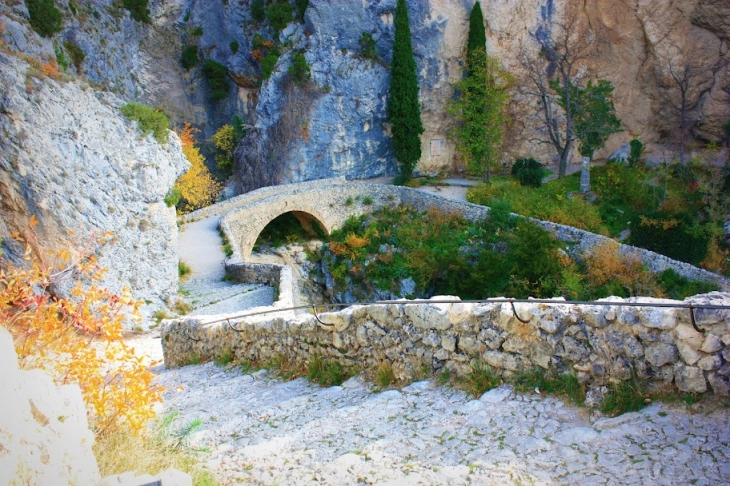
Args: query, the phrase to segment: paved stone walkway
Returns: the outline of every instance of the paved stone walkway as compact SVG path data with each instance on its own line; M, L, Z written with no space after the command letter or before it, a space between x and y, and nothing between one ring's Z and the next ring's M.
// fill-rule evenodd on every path
M247 375L236 369L227 371L211 363L171 370L161 369L158 381L166 387L164 408L178 411L181 425L198 418L203 426L191 439L193 444L210 450L208 465L222 476L224 484L311 484L348 485L352 484L433 485L487 484L634 485L730 485L730 410L721 405L693 415L682 405L653 404L642 411L613 418L598 418L585 409L567 405L557 398L518 394L505 385L475 399L464 393L426 381L413 383L402 390L376 391L358 376L337 387L322 388L300 379L289 382L272 379L266 370Z

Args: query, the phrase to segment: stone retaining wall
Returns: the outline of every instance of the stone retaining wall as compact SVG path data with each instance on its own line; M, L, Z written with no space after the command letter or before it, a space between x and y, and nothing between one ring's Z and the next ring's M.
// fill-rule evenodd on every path
M339 312L320 314L323 325L312 316L258 316L230 321L241 331L236 333L227 323L212 322L215 318L187 318L167 322L161 330L165 365L173 367L200 361L209 361L230 353L237 359L262 363L282 357L303 365L314 355L365 369L373 369L384 361L391 363L398 378L404 380L419 376L424 367L434 373L446 369L458 376L468 373L476 361L486 362L504 376L536 367L556 372L575 372L583 382L596 386L628 378L633 373L640 378L672 384L684 392L700 393L711 390L720 395L730 395L730 310L694 310L697 330L693 327L688 309L629 307L610 305L623 299L612 298L597 306L567 304L515 304L517 313L527 324L516 318L509 303L459 303L457 298L448 297L455 303L411 303L406 301L350 307ZM730 295L716 292L691 298L693 304L730 305ZM670 303L675 301L641 298L641 302Z

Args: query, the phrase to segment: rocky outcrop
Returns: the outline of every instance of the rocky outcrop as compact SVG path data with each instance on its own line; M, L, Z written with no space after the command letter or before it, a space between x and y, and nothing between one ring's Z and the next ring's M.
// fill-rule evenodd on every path
M167 143L161 145L150 136L142 137L136 124L125 119L118 108L124 103L119 97L76 83L50 80L22 60L0 53L0 83L3 87L0 103L0 188L2 223L0 231L7 256L22 254L22 248L7 237L10 233L27 231L30 217L34 215L39 222L37 229L40 242L49 248L84 247L92 234L113 233L112 241L97 250L99 264L108 270L102 283L115 291L129 285L137 298L162 299L177 292L177 229L174 209L167 207L163 199L176 179L189 166L182 153L179 138L171 131Z

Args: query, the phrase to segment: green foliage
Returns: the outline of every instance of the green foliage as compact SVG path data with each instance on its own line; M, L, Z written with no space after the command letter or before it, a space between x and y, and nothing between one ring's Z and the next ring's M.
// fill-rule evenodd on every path
M156 109L142 104L131 102L121 107L122 112L128 120L137 121L140 129L144 135L152 133L155 139L160 143L166 143L169 126L169 120L166 114L160 109Z
M264 245L276 247L296 242L303 242L316 237L321 237L325 235L324 231L316 221L313 223L311 232L307 231L296 217L290 211L277 217L268 224L261 232L258 237L254 249Z
M230 49L233 54L236 54L239 50L240 46L238 42L235 40L234 40L229 43L229 45Z
M262 77L264 80L269 79L274 70L280 56L279 50L275 48L269 50L262 60L261 65Z
M360 49L359 53L361 57L365 59L369 59L375 61L380 61L380 56L377 47L376 42L373 37L371 33L363 31L359 40Z
M609 392L601 402L599 407L602 413L613 416L620 415L624 413L636 411L640 410L648 404L645 400L646 395L641 384L632 375L631 379L621 381L610 385Z
M246 132L245 121L244 119L237 115L234 115L232 119L232 123L234 130L234 137L238 140L242 139Z
M692 214L686 213L671 215L660 211L643 214L632 228L630 239L631 244L657 252L675 259L698 265L704 260L707 255L711 236L709 226L700 224Z
M233 353L229 350L225 350L219 354L214 360L216 365L220 367L225 367L233 361Z
M311 77L310 69L303 51L295 51L292 56L292 62L288 70L289 75L290 75L295 83L300 86L304 86L308 82Z
M150 11L148 7L148 0L122 0L123 7L129 11L132 19L140 22L147 23L151 23L150 15Z
M510 281L507 291L509 295L520 298L537 297L544 297L548 298L560 295L560 289L562 282L562 267L558 253L559 243L551 233L528 221L520 221L514 233L515 239L511 246L511 258L513 263L510 273Z
M495 388L501 384L501 378L493 371L489 365L481 362L476 362L472 367L470 372L459 380L459 387L476 398L488 391Z
M184 69L189 70L198 65L200 61L198 53L198 47L195 43L194 45L188 45L184 47L182 52L181 59L181 64Z
M510 382L514 384L516 390L523 393L533 392L536 388L542 394L546 394L562 396L566 398L572 403L581 404L585 401L586 393L585 385L579 382L575 373L555 375L549 374L542 368L537 367L532 369L519 372L510 378Z
M199 26L197 26L193 29L192 34L193 36L198 37L202 36L204 34L204 30L203 27Z
M211 99L215 102L225 99L228 97L230 89L230 84L228 80L228 72L225 66L218 62L208 58L203 64L203 73L211 89Z
M545 170L539 162L532 158L518 158L511 169L511 174L519 181L522 186L528 186L538 188L542 185L542 180L545 174Z
M71 61L74 66L79 74L82 72L81 67L86 57L84 52L79 45L72 41L68 40L63 42L63 46L68 53Z
M182 194L180 190L176 188L171 188L167 195L165 196L164 201L167 207L176 207L182 198Z
M672 269L668 269L658 275L658 281L666 297L675 300L682 300L690 296L720 290L717 285L704 282L692 281L680 275Z
M630 141L629 147L630 145L629 155L627 159L628 164L632 167L639 164L641 162L644 150L644 146L642 142L635 138Z
M264 21L266 17L266 11L265 4L264 0L252 0L251 5L251 15L254 20L259 23Z
M233 168L233 153L241 137L236 128L232 125L224 125L215 133L211 139L216 151L214 155L218 168L227 175L231 175Z
M278 31L283 30L287 25L289 23L293 21L293 8L288 0L274 0L266 9L266 15L272 28Z
M192 270L189 265L182 261L178 261L178 274L181 279L185 278L192 273Z
M60 46L56 45L54 48L57 63L63 72L66 72L68 68L68 59L66 58L66 54L64 50Z
M399 171L397 182L402 183L410 179L414 169L421 156L421 145L420 136L424 130L421 120L418 93L419 89L417 74L417 68L413 53L407 7L404 0L398 0L395 12L395 38L394 42L388 105L388 117L392 127L392 138L395 157L399 165Z
M25 1L29 14L29 21L32 28L42 37L51 37L62 30L62 18L61 13L55 5L54 0L27 0Z
M467 43L466 56L467 61L478 56L486 55L486 35L483 16L480 3L478 0L474 5L470 13L469 22L469 27ZM469 75L471 75L472 66L468 66ZM480 55L476 53L480 51Z
M296 7L297 13L297 21L304 23L304 16L307 9L309 5L309 0L295 0Z
M191 15L189 10L186 10L185 14L184 15L183 20L184 22L188 22L190 18L190 14Z
M396 380L393 368L390 362L386 361L382 361L378 366L375 371L375 382L378 387L382 389L389 387Z
M467 61L467 76L457 83L455 87L459 95L448 104L448 111L456 119L457 123L451 133L456 142L457 149L464 159L470 172L483 178L489 180L494 169L500 162L503 140L504 128L508 120L507 109L509 99L508 90L513 82L512 77L501 68L497 60L487 55L484 48L475 48Z
M326 361L322 358L318 356L313 356L307 366L307 377L309 381L314 382L322 386L340 386L349 376L346 369L338 362L334 361Z
M595 151L603 147L611 134L621 132L621 122L616 116L612 98L613 86L608 80L598 79L595 85L591 79L584 89L571 84L570 89L573 100L571 107L573 111L574 132L578 140L580 154L591 159ZM562 90L559 99L559 104L565 109L565 95L568 90Z

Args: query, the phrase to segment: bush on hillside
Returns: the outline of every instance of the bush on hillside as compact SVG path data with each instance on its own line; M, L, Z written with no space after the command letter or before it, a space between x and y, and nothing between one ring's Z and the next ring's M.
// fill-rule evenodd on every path
M518 158L512 168L511 173L523 186L538 187L542 186L542 179L544 175L544 168L539 162L532 158Z
M26 0L26 4L30 17L29 21L31 26L37 33L43 37L51 37L62 30L62 19L61 12L56 8L54 0Z
M290 75L295 83L300 86L304 86L308 82L311 77L310 69L303 51L295 51L292 57L292 63L288 70L289 75Z
M150 12L148 5L148 0L122 0L122 4L124 8L128 10L132 19L140 22L147 23L151 23Z
M72 63L76 69L80 75L82 71L82 64L86 57L84 52L79 45L72 41L63 41L63 46L68 53Z
M297 11L297 19L298 21L303 23L304 21L304 16L309 4L309 0L295 0L296 7Z
M370 32L362 32L361 36L359 40L360 50L360 56L365 59L376 61L380 61L379 51L378 53L376 42Z
M262 80L265 80L270 78L275 68L277 63L280 56L279 49L273 48L268 51L261 61Z
M222 100L228 97L230 89L230 84L228 80L228 72L225 66L218 62L208 58L203 64L203 73L211 89L211 97L214 102Z
M166 114L160 109L155 109L149 106L132 102L121 107L122 112L128 120L137 121L140 129L145 136L152 133L155 139L160 143L166 143L169 126L169 120Z
M198 45L188 45L183 48L183 50L180 61L183 68L189 70L198 65L200 61L198 53Z
M271 26L278 31L283 30L287 25L289 23L293 21L293 8L288 0L276 0L266 8L266 14Z
M264 0L252 0L251 5L251 15L254 20L258 22L263 22L266 18L266 10Z
M710 232L706 225L701 225L692 215L687 213L671 215L660 211L642 214L639 219L632 227L629 241L633 245L660 253L674 259L698 265L704 260L707 255L710 241Z

